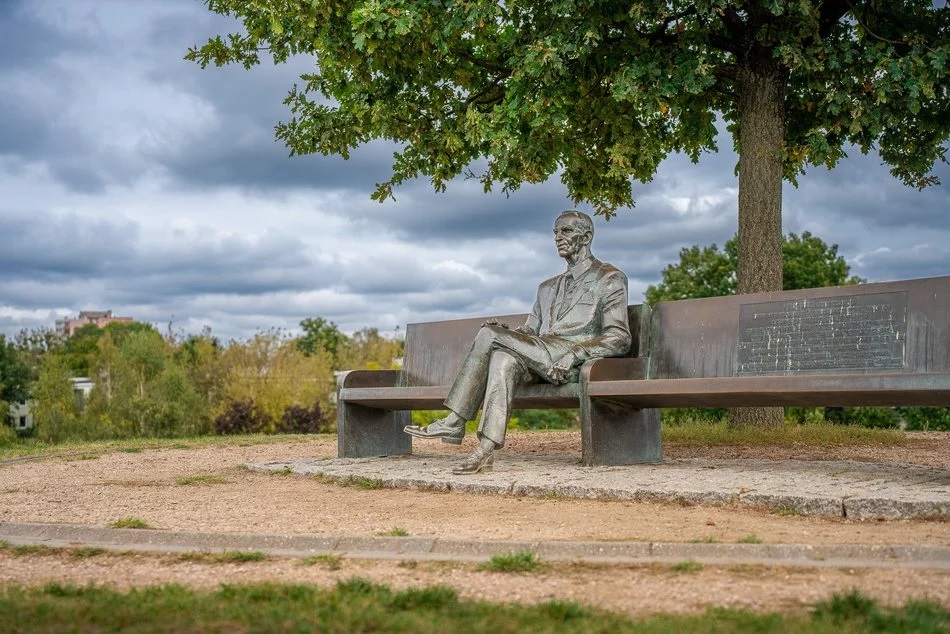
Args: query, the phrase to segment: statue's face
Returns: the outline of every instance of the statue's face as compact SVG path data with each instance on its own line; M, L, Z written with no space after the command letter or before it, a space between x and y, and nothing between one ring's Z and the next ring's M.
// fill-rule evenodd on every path
M591 236L589 232L584 229L583 225L572 218L568 217L562 217L557 220L554 227L555 244L559 255L565 258L570 257L578 253L582 247L590 242Z

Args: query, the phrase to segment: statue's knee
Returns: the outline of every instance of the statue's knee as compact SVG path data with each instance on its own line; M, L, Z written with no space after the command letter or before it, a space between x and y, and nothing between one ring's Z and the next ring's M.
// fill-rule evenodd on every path
M475 346L487 349L491 347L495 340L495 331L493 330L494 326L482 326L477 333L475 341Z
M497 350L492 353L490 367L492 372L504 373L508 374L521 368L517 359L508 352L500 350Z

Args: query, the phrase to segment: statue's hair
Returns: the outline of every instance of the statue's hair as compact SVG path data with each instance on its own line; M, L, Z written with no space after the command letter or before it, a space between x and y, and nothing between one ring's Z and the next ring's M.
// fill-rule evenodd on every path
M575 210L566 210L561 213L556 220L562 218L568 217L574 219L576 223L581 225L584 231L590 232L593 237L594 229L592 218L588 215L582 212Z

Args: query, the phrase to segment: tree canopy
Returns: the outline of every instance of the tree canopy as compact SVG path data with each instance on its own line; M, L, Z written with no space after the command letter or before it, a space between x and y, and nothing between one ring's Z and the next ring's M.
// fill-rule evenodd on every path
M0 334L0 408L0 423L7 423L8 413L6 409L10 403L22 400L27 398L30 378L30 368L20 356L19 352L12 342L8 342L3 334Z
M716 244L701 248L697 245L681 249L679 261L664 268L662 272L662 281L656 285L650 285L645 292L647 302L651 304L662 301L721 296L735 294L737 289L738 241L735 236L725 243L721 251ZM838 254L838 245L827 245L822 239L807 232L800 234L790 233L783 238L782 246L784 271L783 276L784 290L792 290L862 283L866 280L850 275L850 267L844 258Z
M739 291L781 289L781 185L811 165L833 167L853 144L865 152L875 148L897 178L918 188L935 182L931 168L944 158L950 126L950 7L930 0L552 0L465 1L444 0L206 0L210 10L239 18L245 30L191 48L185 57L200 64L259 64L264 51L278 64L296 55L313 55L317 65L285 99L293 117L275 127L292 154L349 154L350 150L376 138L398 142L390 179L377 185L374 197L383 201L404 181L426 175L438 191L483 156L487 160L479 177L486 190L498 185L507 191L559 174L570 196L607 216L634 202L631 181L649 181L666 155L681 151L696 160L703 151L716 151L717 116L727 121L739 158Z

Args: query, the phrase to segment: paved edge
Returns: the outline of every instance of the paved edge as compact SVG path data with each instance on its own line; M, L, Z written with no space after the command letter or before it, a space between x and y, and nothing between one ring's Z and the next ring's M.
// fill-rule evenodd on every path
M185 532L148 529L118 529L68 524L0 523L0 540L13 545L42 545L61 548L91 546L112 550L154 553L243 550L259 551L282 557L302 557L330 554L359 559L485 562L497 555L531 551L543 562L577 562L606 565L692 562L715 565L762 565L804 567L861 568L908 568L950 571L950 547L919 545L877 545L855 544L825 545L791 544L743 544L577 541L502 541L416 537L377 537Z
M762 508L793 514L866 520L919 520L950 521L950 503L929 499L901 500L873 495L869 492L858 496L807 494L796 495L744 492L738 484L730 491L674 491L641 487L634 490L613 487L561 486L556 481L540 482L493 481L480 482L467 476L413 477L381 475L378 470L367 470L366 475L357 473L341 474L320 465L326 461L318 459L296 460L261 463L244 463L248 470L263 473L280 473L289 472L343 484L369 482L374 487L446 492L450 491L494 495L511 495L533 497L566 497L580 499L625 500L656 502L672 502L713 506L733 506L737 504L752 508ZM372 459L353 460L351 465L371 464ZM301 462L309 463L303 468Z

